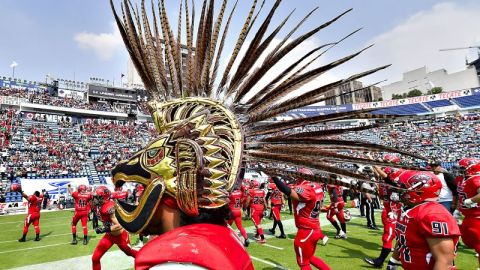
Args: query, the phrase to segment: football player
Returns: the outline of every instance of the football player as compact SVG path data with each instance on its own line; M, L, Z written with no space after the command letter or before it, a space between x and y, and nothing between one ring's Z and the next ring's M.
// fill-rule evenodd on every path
M456 246L460 235L460 231L453 217L446 208L436 202L442 186L440 179L430 172L423 172L407 170L398 177L399 185L404 191L401 191L400 198L405 208L398 220L396 226L396 248L389 262L387 269L397 269L397 265L401 262L403 269L408 270L454 269L454 262Z
M244 246L248 248L249 242L248 237L246 232L242 224L242 205L243 193L241 190L237 189L232 192L231 191L229 198L230 202L229 204L231 212L232 210L231 218L227 221L230 226L235 222L236 225L244 239Z
M324 245L328 239L323 233L320 226L319 216L324 196L323 189L321 185L298 179L293 190L277 177L272 177L273 180L279 190L287 196L292 198L295 224L298 230L294 241L294 246L297 262L301 270L307 270L312 269L310 264L322 270L331 269L323 260L315 256L316 244L322 238ZM304 174L313 175L313 172L306 168L302 168L298 171Z
M11 187L11 191L21 193L22 197L28 201L28 214L24 221L23 236L17 241L21 242L25 242L28 231L30 224L33 224L35 230L36 236L34 241L40 241L40 229L39 225L40 217L40 211L43 199L43 195L39 191L35 191L33 195L27 196L22 190L20 185L14 183Z
M384 262L390 253L393 246L393 240L395 237L395 228L397 220L401 213L401 205L399 201L398 192L390 187L392 186L396 186L395 179L406 170L388 167L382 170L379 166L373 166L374 170L381 180L379 187L379 195L383 201L384 208L381 216L383 225L382 244L382 249L378 258L365 258L365 261L369 264L377 268L382 268Z
M250 207L251 218L256 228L256 232L255 239L258 243L262 244L266 242L263 229L261 225L261 221L264 215L264 211L267 207L265 199L266 194L264 188L263 183L260 187L258 181L254 180L253 183L253 188L249 190L249 196L246 203Z
M346 228L346 221L344 215L344 205L345 205L342 194L342 187L335 185L328 185L327 188L330 198L331 203L327 211L327 218L337 231L335 239L347 239ZM340 227L334 217L336 216L340 223Z
M135 258L138 252L138 251L131 248L130 243L129 235L118 222L114 213L115 209L115 205L111 197L111 191L105 186L100 186L96 188L94 197L95 203L98 208L99 219L103 222L103 227L97 227L95 231L98 235L104 233L104 235L97 245L92 256L92 270L101 270L100 258L110 249L113 244L115 244L127 255Z
M74 198L75 204L75 210L74 215L72 219L71 226L72 235L73 239L71 244L76 245L77 243L76 226L79 220L81 220L82 227L83 231L83 243L84 245L88 244L88 230L87 223L89 212L89 206L92 198L92 194L87 192L87 188L86 185L80 185L77 187L77 191L73 191L70 184L67 187L70 195Z
M115 190L112 197L114 199L121 200L125 202L127 200L128 196L128 191L124 191L123 188L124 187L115 187Z
M462 240L467 247L475 249L476 253L480 253L480 205L479 207L480 199L480 162L478 163L469 165L466 169L466 180L463 180L459 186L458 184L459 204L459 209L464 216L464 219L460 228L461 230ZM478 258L478 269L480 269L480 258Z
M282 207L284 203L284 198L283 193L279 190L278 189L274 183L271 183L270 188L270 194L269 198L271 207L271 211L273 218L274 222L273 224L273 228L269 229L270 233L274 234L275 236L275 230L278 224L278 226L280 231L280 235L276 237L279 238L285 239L286 237L281 219L281 214L280 212Z

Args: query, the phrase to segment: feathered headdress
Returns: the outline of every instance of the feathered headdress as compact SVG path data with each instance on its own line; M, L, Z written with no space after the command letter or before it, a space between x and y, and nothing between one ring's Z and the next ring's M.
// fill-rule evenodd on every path
M351 11L346 11L326 22L302 34L296 33L318 8L313 9L281 38L277 37L286 26L291 13L277 25L271 27L271 22L282 1L278 0L273 2L263 21L259 22L257 32L252 30L265 4L265 0L261 4L256 0L242 2L251 2L251 7L237 38L229 33L238 0L227 13L228 0L223 0L218 11L214 12L215 0L203 0L198 26L195 25L195 6L181 0L177 33L175 37L167 15L164 0L149 4L148 11L144 0L137 6L126 0L121 3L121 16L117 12L112 0L111 4L119 30L134 64L151 98L149 107L160 137L131 159L118 165L113 172L113 180L117 184L127 181L135 181L152 187L146 191L161 197L164 191L176 199L182 211L193 216L197 215L199 210L224 206L228 201L228 195L235 183L241 163L258 161L272 174L292 174L273 165L281 163L306 167L325 172L363 179L362 175L339 168L334 164L346 162L372 163L366 159L340 154L343 150L362 151L368 150L396 152L417 157L409 153L384 146L331 138L331 136L373 128L379 125L347 129L330 129L312 132L296 131L296 128L350 118L359 119L391 119L384 115L374 115L369 111L356 111L309 117L282 122L266 121L294 109L324 101L327 92L341 85L362 78L389 66L376 67L341 80L308 89L298 96L288 98L288 95L330 70L356 57L369 47L322 66L311 69L313 62L330 49L360 30L356 30L337 41L313 48L306 55L298 55L295 62L282 68L278 75L272 77L268 72L275 67L298 46ZM120 220L133 222L141 215L146 216L136 223L148 223L151 217L146 201L136 209L120 209ZM233 51L224 53L225 41L236 38ZM314 181L327 181L327 179L295 173L295 176ZM228 61L223 71L219 67L224 55ZM258 90L260 80L268 80L267 85ZM149 202L154 205L159 201L152 197ZM273 45L274 38L281 40L277 45ZM142 226L138 225L132 231L140 231ZM186 41L181 39L185 30ZM185 13L186 23L181 23ZM246 54L239 55L243 48ZM260 57L268 51L265 57Z

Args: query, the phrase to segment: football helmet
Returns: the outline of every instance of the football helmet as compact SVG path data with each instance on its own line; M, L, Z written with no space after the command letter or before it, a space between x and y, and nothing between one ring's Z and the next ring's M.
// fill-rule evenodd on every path
M105 186L98 186L95 190L94 197L95 201L94 199L95 204L100 206L104 204L106 202L110 200L111 200L111 191Z
M479 163L480 163L480 159L476 158L462 158L458 163L459 166L465 169L472 165Z
M122 186L118 186L117 188L116 186L114 190L117 191L123 191L123 187Z
M352 217L350 211L348 209L344 209L344 218L346 222L349 222L350 221Z
M402 161L401 160L398 156L390 154L385 154L383 158L386 162L398 164Z
M77 191L80 193L84 193L88 190L87 189L86 185L81 184L81 186L80 184L77 188Z
M251 181L252 185L252 187L256 189L259 188L260 184L259 181L254 179L254 180Z
M440 179L431 172L421 171L407 170L398 177L399 181L398 183L400 187L407 191L402 191L400 197L405 200L413 204L417 204L426 201L432 200L438 198L442 185Z
M389 174L387 171L385 171L390 178L391 181L397 184L399 179L398 179L400 175L406 171L405 169L397 168L391 168L391 170Z
M466 175L469 176L473 176L479 174L480 174L480 163L475 163L471 165L470 164L467 168L466 166Z
M21 192L21 185L18 183L12 183L10 187L10 190L13 192Z
M297 170L299 171L297 172L309 175L314 175L314 174L310 169L306 168L301 168ZM300 184L308 180L300 179L296 179L296 184Z

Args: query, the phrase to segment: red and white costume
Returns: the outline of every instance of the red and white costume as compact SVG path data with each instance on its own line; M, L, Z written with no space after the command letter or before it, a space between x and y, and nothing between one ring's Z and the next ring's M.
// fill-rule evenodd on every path
M40 212L43 199L43 194L38 197L34 195L32 195L28 197L28 214L25 219L24 222L23 234L25 235L28 233L28 229L31 223L32 224L33 224L35 231L36 234L38 235L40 232L39 222L40 218Z
M250 200L250 204L251 218L257 230L257 234L262 235L264 234L263 229L262 227L261 229L261 219L263 218L265 201L265 197L266 195L264 190L258 189L250 189L249 192Z
M401 204L398 202L392 201L390 197L392 193L391 189L384 185L380 185L379 192L379 196L382 198L384 207L382 211L382 222L384 226L382 238L382 248L392 249L393 245L393 239L395 239L395 229L398 217L401 215Z
M239 190L235 190L230 194L229 198L230 202L229 205L230 209L232 212L232 218L228 220L228 225L232 225L234 221L236 225L245 240L248 238L247 234L242 224L242 206L243 192Z
M281 213L280 213L283 203L283 194L276 186L273 182L270 186L270 190L271 194L270 197L271 205L271 209L273 216L273 217L276 221L280 221L281 219Z
M469 208L465 207L464 202L466 199L471 198L477 195L480 188L480 176L473 176L465 180L457 187L459 198L459 209L465 217L460 228L462 236L462 240L465 244L467 246L474 249L478 253L480 253L480 206L477 206Z
M330 198L330 202L331 202L330 206L328 208L327 214L327 218L330 222L334 222L335 221L334 217L336 216L340 223L345 223L344 210L345 203L342 196L343 192L341 186L329 185L327 187Z
M401 215L396 225L397 241L397 246L402 264L404 270L424 270L433 269L434 265L434 260L427 242L426 238L452 238L455 247L459 239L460 231L453 216L440 204L433 202L425 202L411 208Z
M138 251L132 249L130 245L130 241L128 232L122 229L121 233L118 235L114 235L109 232L104 235L97 245L92 256L92 270L101 270L101 266L100 261L101 257L110 249L113 244L116 244L126 255L134 257L137 255ZM103 222L104 226L108 227L113 225L112 224L111 216L114 212L115 206L114 202L109 200L103 204L98 212L99 214L98 218Z
M90 193L80 193L76 191L71 194L75 201L75 211L74 215L72 219L72 234L76 234L76 226L79 220L81 220L82 227L84 236L88 235L88 228L87 226L88 216L90 209L90 203L92 199L92 194Z
M319 185L304 181L303 183L295 186L294 190L302 201L293 200L294 214L295 224L298 230L294 242L294 246L298 264L302 270L311 268L310 264L312 264L319 269L331 269L319 258L314 256L318 240L323 239L324 235L320 226L319 216L324 195L323 188Z

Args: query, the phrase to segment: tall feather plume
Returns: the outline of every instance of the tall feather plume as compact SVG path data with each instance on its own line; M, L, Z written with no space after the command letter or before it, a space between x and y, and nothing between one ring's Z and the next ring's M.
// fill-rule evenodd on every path
M305 70L317 60L331 49L362 29L360 28L347 35L338 41L334 43L325 44L322 48L326 46L330 46L327 49L309 61L296 71L288 77L280 84L273 90L274 85L271 85L269 90L262 98L251 105L248 112L253 113L258 112L258 111L270 106L281 98L296 90L304 84L304 83L298 85L282 91L283 87L289 84L293 80L299 77L304 70Z
M374 73L385 68L390 67L387 65L360 73L353 75L347 79L341 80L325 85L313 90L306 93L298 97L284 102L277 105L272 108L265 109L264 111L257 113L251 115L249 122L255 122L267 119L273 116L298 108L313 104L318 102L315 98L319 95L323 94L343 84L363 77Z
M201 95L200 82L198 79L201 74L201 69L203 66L204 52L204 48L201 46L204 46L204 30L206 11L207 4L207 0L204 0L203 3L198 27L197 31L196 42L194 62L193 85L194 90L195 88L196 95Z
M391 152L398 153L419 159L424 160L426 159L419 155L410 152L395 148L377 144L365 142L353 141L347 140L337 139L311 138L292 138L289 137L285 138L266 138L260 141L261 142L269 143L286 144L299 144L322 145L340 145L349 146L353 148L358 147L375 149L384 151L385 152Z
M187 73L185 80L186 85L185 86L186 90L189 92L189 96L191 96L195 95L195 93L192 89L193 71L192 61L193 55L193 31L191 27L189 13L188 0L185 0L186 25L187 51L186 63ZM193 18L192 23L193 25L193 22L194 18Z
M164 59L163 49L161 45L162 41L157 21L156 11L155 10L155 6L153 2L153 0L151 0L151 7L154 26L155 36L155 57L157 66L159 70L160 75L161 85L159 88L163 90L165 92L165 96L167 97L171 96L171 93L169 88L168 85Z
M207 80L206 75L210 75L209 74L206 69L208 64L209 58L208 60L210 48L212 40L213 23L214 1L210 0L208 7L206 11L205 22L203 26L203 34L202 47L201 45L202 51L202 60L199 64L199 71L200 77L199 84L202 96L206 96L205 84Z
M226 84L229 77L230 71L246 38L248 29L257 3L257 0L254 0L244 24L242 29L237 40L235 47L232 53L228 63L226 67L220 83L218 88L219 90L223 88Z
M272 56L267 58L259 68L247 80L242 87L243 91L247 91L253 88L263 77L272 66L274 66L287 55L293 50L319 31L327 27L351 11L351 8L338 16L314 29L303 35L291 42L282 49L276 53ZM301 23L308 18L313 11L301 22ZM236 96L244 96L240 94ZM237 98L236 101L240 101Z
M276 10L279 6L282 0L276 0L275 4L272 7L269 13L258 30L247 50L239 65L230 82L229 88L231 88L227 91L227 95L232 94L233 90L235 90L237 85L241 82L245 75L250 69L253 64L257 59L252 59L255 52L258 48L266 32Z
M312 147L308 145L304 146L290 145L270 145L263 148L262 150L270 153L274 153L296 155L303 155L333 163L341 163L346 162L356 164L364 164L388 167L394 167L406 169L411 170L422 170L421 168L417 167L400 164L392 163L381 161L377 161L366 158L351 156L334 152L329 149L325 149L320 147Z
M285 130L303 126L324 123L346 119L388 119L395 118L394 116L384 115L375 115L368 113L374 110L363 110L359 111L355 111L335 113L326 115L322 115L291 120L278 123L259 125L255 127L252 127L246 131L246 136L253 136L264 135L279 132Z
M260 6L260 7L256 14L253 18L253 19L249 25L248 29L247 29L246 33L247 37L248 35L255 24L255 23L265 4L266 0L263 0L261 5Z
M212 93L213 89L213 84L216 79L220 61L222 54L226 38L227 38L227 34L230 26L231 20L235 11L239 0L236 0L235 4L231 11L224 29L219 47L217 53L213 70L210 77L211 77L211 82L209 86L209 90L211 93L210 97L218 97L218 89Z
M228 0L223 0L223 2L216 20L211 40L208 52L208 56L206 60L204 65L204 69L201 78L203 87L204 87L206 92L206 96L209 97L211 93L210 85L211 75L210 71L217 45L217 43L222 24L222 23Z
M286 23L295 10L293 10L280 24L258 47L255 51L253 55L249 56L249 61L244 65L249 65L251 69L265 51L267 49L271 42ZM236 93L236 95L233 102L237 102L251 89L247 88L245 85L236 91L233 87L229 90Z
M163 0L161 0L159 8L161 25L165 46L165 53L167 61L168 66L168 70L170 74L170 80L173 87L173 91L175 94L175 96L181 96L180 81L179 83L178 76L175 61L175 47L172 34L170 28L168 24L168 20L165 7Z
M184 92L184 86L183 88L184 78L183 73L181 69L182 69L182 58L181 47L182 27L183 6L183 2L184 1L180 0L179 17L178 19L177 30L176 55L174 56L177 58L176 63L177 73L180 81L179 84L181 92L181 96L188 96L188 94Z

